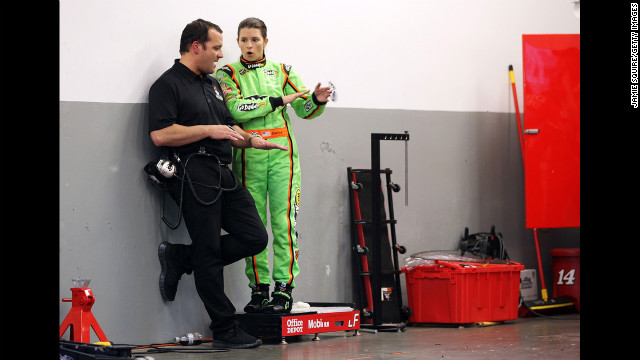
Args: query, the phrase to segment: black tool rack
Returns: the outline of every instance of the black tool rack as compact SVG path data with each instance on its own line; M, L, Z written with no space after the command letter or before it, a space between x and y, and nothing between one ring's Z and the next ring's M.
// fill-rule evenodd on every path
M378 330L403 330L404 326L410 315L410 309L402 304L401 286L398 253L402 254L406 252L405 246L397 245L395 227L397 222L394 217L392 196L392 192L398 192L401 188L390 180L392 172L389 168L377 172L386 175L386 185L389 213L389 219L386 218L383 200L379 202L378 211L373 211L373 201L370 195L374 178L370 169L355 169L348 167L348 175L351 215L351 231L352 261L357 307L362 309L362 321L361 326L364 330L369 327ZM378 186L379 191L374 193L382 198L382 188ZM371 216L377 212L379 216ZM379 226L373 226L377 222Z
M357 307L361 308L363 320L360 326L364 329L370 327L376 330L384 330L395 329L402 332L411 312L410 308L402 305L400 278L401 271L398 264L397 253L404 253L406 249L396 244L395 226L396 222L393 212L392 191L399 192L399 186L391 182L390 176L392 172L389 168L380 171L380 142L386 140L405 141L405 168L407 164L407 145L410 137L407 130L404 134L388 133L371 133L371 169L347 169L349 189L351 214L352 260ZM387 195L390 217L386 220L380 177L381 172L386 174ZM366 178L367 173L371 182L366 186L357 178ZM368 198L370 202L367 206L359 207L360 201ZM391 246L389 240L387 224L391 227ZM371 270L367 267L371 262ZM382 235L387 235L383 240Z

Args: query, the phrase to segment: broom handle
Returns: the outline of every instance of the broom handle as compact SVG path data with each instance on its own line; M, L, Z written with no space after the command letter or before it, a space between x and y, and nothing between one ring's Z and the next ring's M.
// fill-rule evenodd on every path
M522 127L520 113L517 98L515 79L512 65L509 65L509 72L513 95L516 115L517 117L517 122L521 151L523 162L524 167L524 143Z
M537 228L533 228L534 237L537 256L539 272L540 272L539 276L541 287L541 292L542 300L547 303L548 297L547 290L545 284L543 269L540 251L539 246Z
M517 118L517 124L522 157L523 163L523 168L525 162L524 151L524 143L522 127L519 108L517 98L515 79L512 65L509 65L509 70L510 80L512 88L514 100L515 109ZM537 228L533 229L536 250L538 265L539 272L540 272L539 276L541 287L541 296L543 301L547 303L548 297L547 290L545 284L543 269L539 245L538 237Z

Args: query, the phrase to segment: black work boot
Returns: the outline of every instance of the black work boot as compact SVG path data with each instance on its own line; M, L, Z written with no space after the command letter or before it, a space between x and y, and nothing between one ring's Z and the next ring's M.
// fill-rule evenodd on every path
M177 290L178 282L180 280L182 273L175 264L171 260L168 255L168 248L173 245L165 241L158 246L158 254L161 266L161 271L159 281L160 292L162 297L165 301L174 301Z
M214 333L213 336L212 347L226 349L239 349L254 348L259 346L263 343L261 340L247 333L241 328L236 321L231 329L218 333Z
M291 310L293 302L292 295L292 287L285 283L276 282L274 291L272 294L272 299L267 306L264 313L274 314L289 313Z
M261 312L265 309L269 302L269 284L258 284L256 285L251 285L252 290L251 295L251 300L244 308L245 313L256 313Z

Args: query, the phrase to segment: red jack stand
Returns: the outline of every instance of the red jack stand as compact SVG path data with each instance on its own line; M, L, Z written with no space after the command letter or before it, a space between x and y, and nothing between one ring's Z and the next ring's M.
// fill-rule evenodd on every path
M106 335L102 330L97 321L91 312L91 308L95 301L95 299L91 289L87 287L90 279L72 280L78 287L71 288L72 294L72 298L63 298L61 302L72 302L72 307L60 327L59 336L61 338L69 326L71 326L70 335L70 340L78 342L90 343L90 330L92 327L101 342L108 342Z

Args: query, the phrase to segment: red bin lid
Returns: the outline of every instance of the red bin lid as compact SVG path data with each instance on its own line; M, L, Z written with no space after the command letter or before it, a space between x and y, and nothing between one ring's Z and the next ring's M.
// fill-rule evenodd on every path
M579 257L580 255L580 248L558 248L556 249L552 249L549 253L553 256L575 256Z

